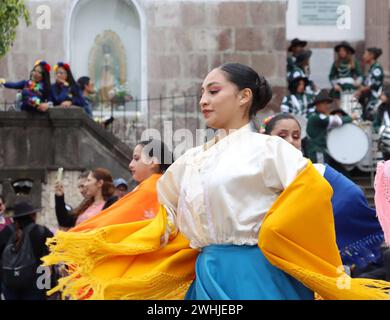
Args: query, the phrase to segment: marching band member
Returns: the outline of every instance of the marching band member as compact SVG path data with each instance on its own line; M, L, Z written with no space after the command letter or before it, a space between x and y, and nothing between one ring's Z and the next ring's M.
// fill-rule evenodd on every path
M308 78L300 75L289 83L289 88L290 94L284 97L282 101L281 107L281 111L285 113L290 113L296 115L307 117L310 113L314 111L311 107L313 101L315 96L312 94L306 92L306 88L309 84Z
M328 163L335 167L340 167L330 156L327 151L327 134L329 129L340 127L344 124L352 122L352 118L344 112L342 112L343 115L337 114L331 114L330 109L330 105L333 101L327 90L322 90L314 100L315 112L309 116L307 127L307 132L309 140L308 148L307 152L310 159L315 163ZM340 171L344 171L341 167ZM337 111L341 112L341 110Z
M363 81L363 74L359 63L354 56L355 50L348 42L344 41L336 46L335 45L336 59L332 66L329 77L332 87L330 94L332 98L336 99L336 102L339 108L340 107L340 103L341 93L346 92L353 93L359 88Z
M288 81L289 87L294 80L298 78L307 78L307 84L305 88L305 92L312 95L316 94L318 90L316 86L313 81L310 80L310 72L309 63L312 52L311 50L302 50L296 57L296 62L294 66L292 68L290 73L289 74Z
M364 84L356 93L356 97L361 98L365 107L364 114L364 118L367 120L373 120L374 116L378 109L381 103L380 97L383 91L384 83L384 72L382 67L377 60L382 54L382 49L373 47L366 50L363 56L363 62L369 66L368 74L365 79Z
M296 38L292 40L288 49L287 66L287 79L289 79L292 72L296 63L296 59L298 55L302 52L307 45L307 41L304 41L297 38Z

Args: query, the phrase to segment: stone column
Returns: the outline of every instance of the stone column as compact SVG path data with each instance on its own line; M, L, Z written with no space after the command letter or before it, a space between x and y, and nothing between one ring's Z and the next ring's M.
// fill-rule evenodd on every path
M390 82L390 59L389 36L390 27L389 4L389 0L366 0L366 48L371 47L379 47L383 49L383 55L379 60L385 70L387 82Z

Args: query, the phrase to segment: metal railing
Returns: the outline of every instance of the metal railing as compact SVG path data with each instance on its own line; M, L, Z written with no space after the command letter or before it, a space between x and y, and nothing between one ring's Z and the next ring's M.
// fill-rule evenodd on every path
M145 99L139 99L135 98L130 100L99 102L93 106L93 117L96 122L102 123L105 128L116 136L125 143L132 144L136 143L141 137L142 132L148 129L155 129L162 133L164 129L165 122L169 121L173 130L182 129L187 129L194 133L195 131L203 126L203 122L199 108L199 96L195 94L183 94L179 96L169 96L149 97ZM4 101L0 103L0 111L16 111L20 110L20 102L16 101ZM172 140L172 145L176 144Z

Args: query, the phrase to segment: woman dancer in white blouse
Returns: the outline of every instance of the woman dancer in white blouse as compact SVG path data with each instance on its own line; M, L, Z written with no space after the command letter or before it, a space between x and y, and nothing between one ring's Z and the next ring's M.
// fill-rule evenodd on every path
M251 119L257 112L265 107L272 97L272 91L264 77L258 75L253 69L241 64L225 64L209 73L203 84L200 106L208 127L219 129L215 138L205 145L191 149L175 162L158 182L159 200L166 208L173 223L190 241L190 247L201 250L196 263L196 279L185 296L189 299L313 299L313 293L292 277L270 264L264 256L258 246L258 237L263 218L279 195L296 177L299 172L307 165L307 161L300 152L282 139L258 134L252 127Z

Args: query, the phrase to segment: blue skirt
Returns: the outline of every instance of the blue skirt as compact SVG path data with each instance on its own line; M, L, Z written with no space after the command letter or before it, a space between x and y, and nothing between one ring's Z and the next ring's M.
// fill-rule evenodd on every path
M261 251L258 246L213 245L203 248L196 261L196 277L188 291L185 298L187 300L314 300L314 293L298 281L286 273L270 264Z

